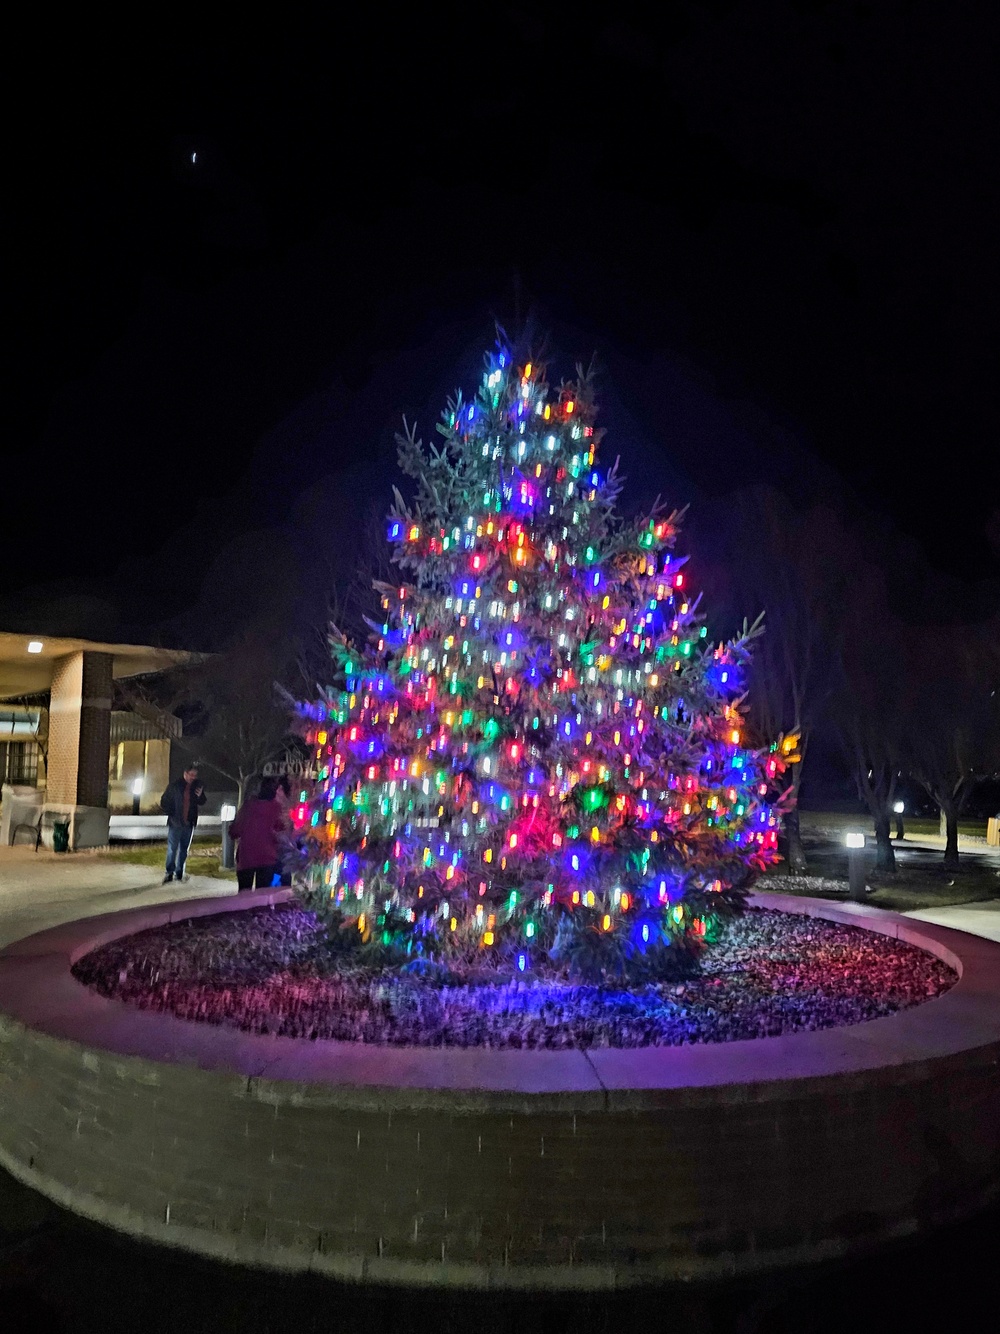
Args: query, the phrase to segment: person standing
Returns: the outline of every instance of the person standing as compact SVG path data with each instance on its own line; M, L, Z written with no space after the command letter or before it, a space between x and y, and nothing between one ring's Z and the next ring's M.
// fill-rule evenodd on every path
M238 891L270 888L281 872L279 840L286 828L285 809L277 794L278 782L272 776L261 779L258 795L247 799L239 810L230 828L231 837L237 841L236 863L238 880Z
M206 801L204 787L199 781L199 769L192 765L185 769L183 776L170 784L161 797L160 805L167 817L167 851L164 884L174 880L185 881L189 878L184 874L186 860L198 817L199 809Z
M281 806L284 819L284 835L289 836L291 829L291 822L289 814L291 803L291 782L287 773L280 776L277 780L276 796ZM290 840L286 840L286 857L280 861L280 886L285 887L290 887L292 883L292 874L289 867L294 858L295 849Z

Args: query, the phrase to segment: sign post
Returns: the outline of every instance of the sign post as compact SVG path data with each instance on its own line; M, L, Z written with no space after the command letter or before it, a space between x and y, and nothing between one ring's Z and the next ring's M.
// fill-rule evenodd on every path
M223 804L220 809L221 839L221 864L224 869L235 869L235 849L233 840L231 836L231 826L236 814L236 806L231 804Z

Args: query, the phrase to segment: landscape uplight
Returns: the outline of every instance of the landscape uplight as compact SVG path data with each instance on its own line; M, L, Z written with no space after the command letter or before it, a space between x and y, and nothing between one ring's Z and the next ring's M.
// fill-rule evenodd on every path
M42 641L34 640L28 642L27 647L27 652L34 654L42 653L44 645Z

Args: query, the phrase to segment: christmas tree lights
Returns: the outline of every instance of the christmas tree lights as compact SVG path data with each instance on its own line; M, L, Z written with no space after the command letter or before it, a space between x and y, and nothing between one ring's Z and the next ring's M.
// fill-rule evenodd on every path
M719 913L739 908L756 873L776 857L777 815L769 800L790 748L748 746L740 706L752 632L731 643L712 645L674 547L679 516L658 511L636 523L616 515L619 479L596 460L600 437L590 376L550 389L542 365L515 363L503 347L489 357L477 397L450 401L439 427L444 442L425 447L410 428L399 439L401 468L415 483L411 506L396 492L387 534L401 579L378 587L383 613L363 651L334 636L335 680L318 703L302 711L318 777L292 813L308 847L313 903L360 939L412 957L443 961L485 959L524 974L545 966L592 977L650 968L700 948Z

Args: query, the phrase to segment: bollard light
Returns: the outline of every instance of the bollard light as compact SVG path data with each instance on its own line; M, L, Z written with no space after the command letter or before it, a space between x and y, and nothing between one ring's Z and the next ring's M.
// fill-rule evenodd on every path
M229 804L222 804L220 811L220 817L222 822L230 822L234 820L236 815L236 806Z
M131 785L132 799L132 815L140 815L141 796L143 792L144 780L141 776L133 780Z
M893 809L896 814L899 815L903 814L905 809L905 803L902 801L898 801L894 803Z
M865 844L865 834L852 831L845 834L845 842L848 852L849 897L856 902L864 902L866 895L866 878L865 857L863 851Z

